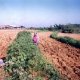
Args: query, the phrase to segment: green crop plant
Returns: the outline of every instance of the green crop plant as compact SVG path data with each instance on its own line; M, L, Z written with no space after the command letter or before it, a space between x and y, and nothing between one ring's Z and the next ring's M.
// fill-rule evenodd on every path
M59 80L61 79L60 75L58 71L54 69L54 67L47 63L46 59L44 59L40 53L40 51L37 46L33 44L31 36L31 33L29 32L24 31L19 33L18 34L16 38L13 42L9 47L7 53L8 55L6 59L6 63L5 70L8 72L9 76L5 78L7 79L5 80L42 80L46 77L48 77L48 80ZM34 75L34 72L38 74Z
M52 38L57 39L58 37L57 36L58 32L56 31L54 32L49 36Z
M77 48L80 48L80 41L78 40L76 40L72 38L66 36L62 37L58 37L57 34L58 33L52 32L54 33L50 35L51 38L56 39L56 40L61 42L64 43L68 44Z

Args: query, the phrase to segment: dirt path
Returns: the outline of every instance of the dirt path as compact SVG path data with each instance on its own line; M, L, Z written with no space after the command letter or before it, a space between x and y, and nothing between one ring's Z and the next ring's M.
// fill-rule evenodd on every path
M80 80L80 49L75 48L63 43L62 43L50 38L49 37L51 33L52 32L43 32L39 33L40 38L40 42L39 47L43 55L50 63L54 64L56 68L60 71L61 75L62 73L63 75L68 77L68 80Z

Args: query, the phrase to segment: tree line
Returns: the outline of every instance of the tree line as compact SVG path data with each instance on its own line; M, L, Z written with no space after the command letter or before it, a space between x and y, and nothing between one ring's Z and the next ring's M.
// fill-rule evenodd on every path
M37 27L39 28L30 27L30 29L34 29L43 30L55 31L59 31L65 33L80 33L80 24L64 24L66 25L62 24L57 25L59 24L54 24L56 25L51 25L48 27Z

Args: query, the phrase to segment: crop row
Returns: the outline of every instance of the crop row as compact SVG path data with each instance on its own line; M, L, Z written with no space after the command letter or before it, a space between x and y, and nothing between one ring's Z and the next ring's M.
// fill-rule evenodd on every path
M72 38L66 36L64 37L58 37L57 34L59 33L55 32L52 32L54 33L50 35L50 37L59 41L63 43L64 43L68 44L77 48L80 48L80 41L78 40L76 40Z
M5 80L41 80L45 79L52 80L60 80L61 78L59 72L56 70L55 69L51 64L47 63L45 59L44 59L40 53L40 52L37 46L33 44L31 37L31 33L29 32L24 31L19 33L18 33L17 37L9 47L7 53L8 55L6 59L7 65L6 63L5 70L8 72L9 76L5 78L7 79Z

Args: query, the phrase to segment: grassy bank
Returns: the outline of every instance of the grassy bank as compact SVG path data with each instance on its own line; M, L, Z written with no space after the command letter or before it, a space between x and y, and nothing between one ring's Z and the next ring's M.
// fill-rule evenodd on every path
M7 53L8 55L6 59L7 64L6 65L5 69L9 74L8 78L7 76L6 79L7 80L45 80L43 79L50 80L61 80L60 76L58 71L56 70L55 69L51 64L47 63L45 59L44 59L40 53L40 52L37 46L34 45L31 38L31 33L29 32L20 32L17 36L17 37L14 41L9 47Z
M54 33L50 35L50 37L64 43L68 44L77 48L80 48L80 41L78 40L76 40L72 38L66 36L64 37L58 37L57 34L59 33L55 32Z

